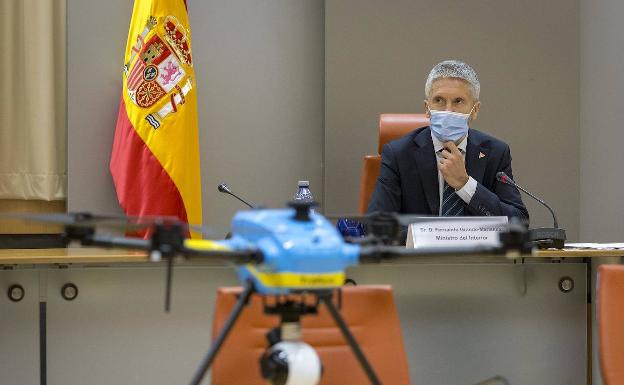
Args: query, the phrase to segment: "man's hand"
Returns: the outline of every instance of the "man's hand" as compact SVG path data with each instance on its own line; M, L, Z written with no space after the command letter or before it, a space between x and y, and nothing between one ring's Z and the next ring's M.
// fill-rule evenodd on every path
M443 144L444 149L439 153L443 156L439 161L439 169L446 183L456 190L460 189L468 182L469 177L466 171L465 165L462 154L454 142L448 141Z

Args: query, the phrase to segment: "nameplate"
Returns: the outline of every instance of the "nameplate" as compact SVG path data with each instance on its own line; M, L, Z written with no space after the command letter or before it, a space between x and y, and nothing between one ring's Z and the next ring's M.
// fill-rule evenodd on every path
M499 233L506 228L507 222L507 216L490 216L486 217L424 217L415 219L415 222L409 225L406 244L407 248L432 247L464 246L479 245L490 245L495 246L500 244L499 237Z

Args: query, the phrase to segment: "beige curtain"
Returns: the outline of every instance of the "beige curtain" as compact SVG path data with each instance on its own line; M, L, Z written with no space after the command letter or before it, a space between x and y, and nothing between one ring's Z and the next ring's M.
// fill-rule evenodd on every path
M66 0L0 0L0 195L0 199L23 199L60 200L66 198L66 59Z

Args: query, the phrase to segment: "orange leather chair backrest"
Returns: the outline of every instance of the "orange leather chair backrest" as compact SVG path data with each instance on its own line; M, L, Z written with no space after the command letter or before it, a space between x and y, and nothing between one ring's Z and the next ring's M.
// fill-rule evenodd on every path
M597 315L599 339L599 353L602 376L605 385L620 385L624 383L624 265L601 265L598 270L597 291Z
M408 365L404 349L399 320L391 287L381 285L370 286L361 285L342 288L342 306L340 312L362 349L383 384L410 385ZM223 345L212 366L212 385L268 385L261 375L259 361L262 354L267 347L266 332L279 324L279 317L264 315L262 305L262 297L254 294L248 305L244 309ZM325 305L321 303L318 315L307 315L302 317L302 339L315 348L323 365L323 373L319 385L369 385L369 381L330 315ZM220 288L218 291L213 324L213 338L218 334L242 290L239 286L235 288Z
M380 172L381 158L381 153L384 145L389 142L404 136L416 129L424 127L429 125L429 120L425 114L381 114L379 118L379 127L378 154L374 155L366 155L364 159L360 187L359 212L365 213Z

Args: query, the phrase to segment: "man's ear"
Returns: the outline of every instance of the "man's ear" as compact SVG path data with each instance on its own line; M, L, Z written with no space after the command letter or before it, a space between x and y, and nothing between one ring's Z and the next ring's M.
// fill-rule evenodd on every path
M480 111L480 101L477 101L474 105L472 111L470 120L473 121L477 119L479 111Z
M431 118L430 109L428 108L428 104L427 100L425 100L423 101L424 105L424 111L427 118Z

